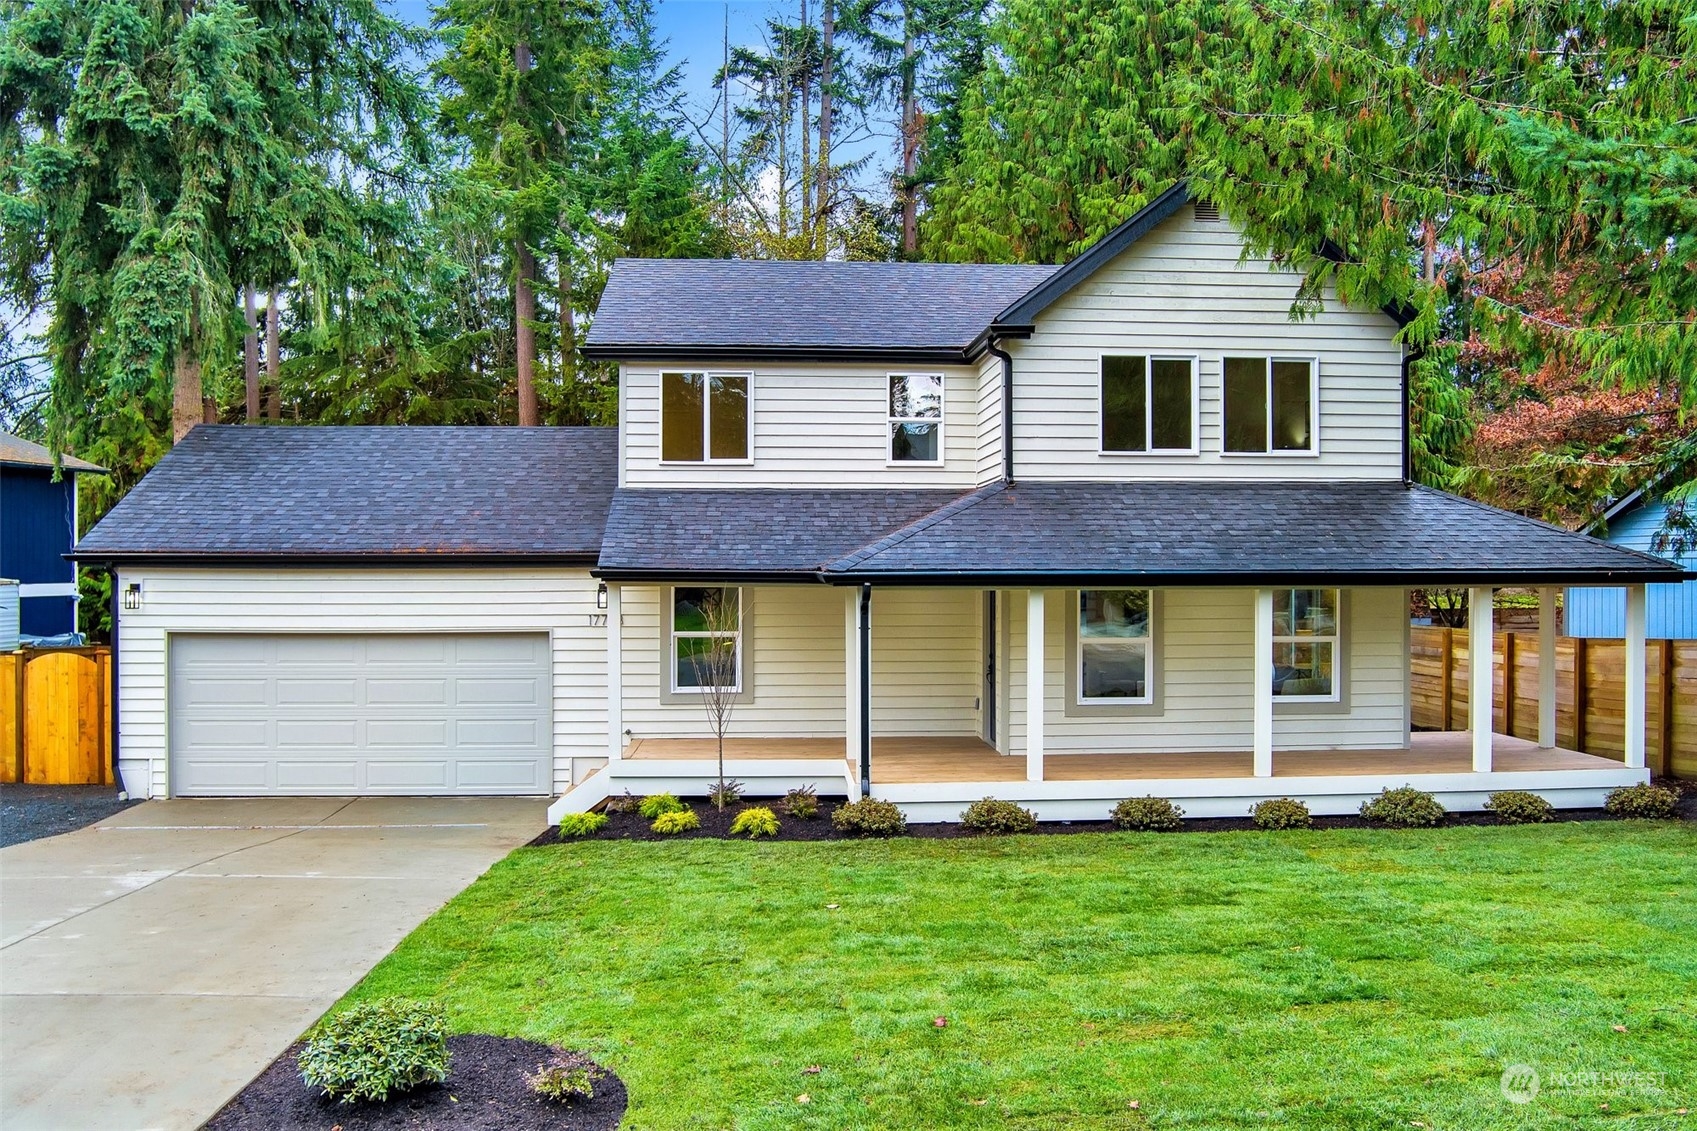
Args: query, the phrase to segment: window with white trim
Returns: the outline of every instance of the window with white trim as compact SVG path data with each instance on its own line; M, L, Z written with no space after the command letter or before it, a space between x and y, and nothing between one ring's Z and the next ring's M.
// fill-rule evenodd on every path
M737 587L679 587L672 588L671 662L672 690L679 693L699 693L710 687L725 686L734 691L741 691L742 675L741 589Z
M694 372L662 372L661 377L661 459L665 462L747 462L750 451L749 375Z
M942 459L942 424L943 378L938 375L916 374L897 374L888 377L889 435L889 461L894 462L940 463Z
M1337 589L1293 589L1274 590L1273 629L1273 695L1284 701L1337 701L1339 697L1338 669L1340 642L1340 595Z
M1193 358L1148 355L1105 355L1101 360L1100 399L1100 450L1105 453L1186 452L1195 452L1195 383Z
M1315 451L1317 386L1314 359L1269 357L1225 357L1224 362L1224 451L1228 453L1310 453Z
M1153 638L1152 595L1148 589L1084 590L1079 592L1077 672L1078 701L1082 704L1104 703L1145 704L1153 702L1152 657Z

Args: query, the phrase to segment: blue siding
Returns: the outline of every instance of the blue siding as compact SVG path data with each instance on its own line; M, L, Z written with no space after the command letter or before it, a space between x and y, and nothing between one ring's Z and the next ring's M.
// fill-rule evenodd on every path
M1621 588L1568 588L1565 598L1565 629L1566 635L1599 638L1619 638L1624 636L1625 591ZM1663 583L1647 585L1647 634L1650 638L1697 639L1697 581L1678 583ZM1650 503L1621 514L1610 523L1607 542L1653 553L1651 542L1662 524L1664 509L1660 503ZM1688 567L1694 564L1693 554L1675 560Z
M75 491L72 474L54 483L50 471L10 466L0 467L0 576L26 584L62 584L76 581L75 565L63 557L74 546L75 520ZM76 601L70 596L31 596L20 600L21 631L33 635L55 635L76 631Z

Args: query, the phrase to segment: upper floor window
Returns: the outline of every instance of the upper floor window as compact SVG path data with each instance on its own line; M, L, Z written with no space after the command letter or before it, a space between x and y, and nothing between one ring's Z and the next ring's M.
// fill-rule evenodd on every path
M749 375L693 372L666 372L661 374L661 459L666 462L748 461L750 449Z
M1311 453L1315 451L1316 365L1312 359L1266 357L1228 357L1224 358L1224 452L1231 453L1257 453L1278 452Z
M1340 640L1340 599L1338 589L1279 589L1274 592L1273 627L1273 695L1286 700L1334 701L1339 697L1337 669Z
M736 692L742 689L742 612L741 589L737 587L679 587L672 589L673 621L671 633L673 692L698 693L714 689Z
M893 462L942 462L942 421L943 377L936 375L892 375L888 378L889 430L889 459Z
M1186 358L1132 355L1111 355L1102 357L1100 443L1102 452L1195 452L1195 387L1193 359Z
M1152 607L1151 591L1144 589L1124 590L1086 590L1079 592L1078 651L1078 697L1081 704L1108 702L1140 704L1152 703Z

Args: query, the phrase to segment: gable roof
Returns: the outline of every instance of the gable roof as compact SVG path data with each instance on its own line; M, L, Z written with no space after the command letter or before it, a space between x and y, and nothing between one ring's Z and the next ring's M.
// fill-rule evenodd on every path
M0 432L0 465L48 469L54 468L53 453L48 448L7 432ZM64 452L60 458L60 465L65 472L80 473L106 473L107 469Z
M589 358L645 360L749 360L855 356L867 360L963 363L977 338L1001 310L1057 271L1051 266L941 263L619 259L615 262L582 352Z
M72 555L84 563L246 561L450 564L523 561L594 564L617 477L617 430L612 428L197 426L79 542Z

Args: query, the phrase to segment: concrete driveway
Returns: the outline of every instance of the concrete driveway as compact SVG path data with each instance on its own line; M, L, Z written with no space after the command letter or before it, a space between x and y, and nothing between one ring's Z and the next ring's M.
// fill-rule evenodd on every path
M193 1128L209 1117L282 1051L414 927L494 863L543 829L545 802L539 799L288 799L149 802L89 828L0 850L0 1125L11 1131L41 1128Z

